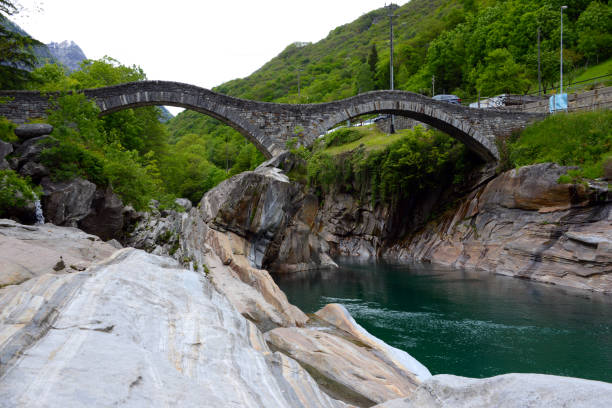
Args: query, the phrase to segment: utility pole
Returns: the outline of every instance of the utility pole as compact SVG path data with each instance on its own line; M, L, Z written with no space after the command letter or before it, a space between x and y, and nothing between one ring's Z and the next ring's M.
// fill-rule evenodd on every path
M394 91L394 79L393 58L394 51L393 42L393 12L392 3L390 3L389 6L390 31L390 89ZM391 134L395 134L394 115L391 115L390 132Z
M300 96L300 72L304 70L300 68L297 68L297 76L298 92L298 99Z
M537 38L538 58L538 96L541 96L542 91L541 80L541 57L540 38L541 34L540 27L538 27L537 32Z
M568 6L561 6L560 12L561 14L561 32L560 53L560 90L559 94L563 94L563 10L568 8L566 7Z
M432 97L435 96L435 75L432 75Z

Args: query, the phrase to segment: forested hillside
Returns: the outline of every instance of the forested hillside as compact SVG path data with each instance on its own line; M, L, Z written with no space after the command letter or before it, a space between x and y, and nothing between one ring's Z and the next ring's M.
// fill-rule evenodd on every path
M557 85L559 73L560 5L567 5L564 15L564 58L566 81L570 81L587 67L608 60L612 54L612 7L606 2L595 0L412 0L399 7L393 5L395 50L394 55L395 88L430 95L434 93L454 93L465 99L506 93L524 93L537 91L537 33L540 28L543 87L549 90ZM389 8L382 8L365 14L353 22L333 29L326 38L316 43L294 43L250 76L225 83L215 88L217 92L247 99L289 103L314 103L342 99L361 92L389 88ZM206 157L219 168L234 167L236 172L264 159L244 143L244 138L232 129L202 115L187 111L177 116L168 126L174 141L188 134L198 134L207 146ZM298 70L301 91L298 97ZM435 77L435 89L431 88Z

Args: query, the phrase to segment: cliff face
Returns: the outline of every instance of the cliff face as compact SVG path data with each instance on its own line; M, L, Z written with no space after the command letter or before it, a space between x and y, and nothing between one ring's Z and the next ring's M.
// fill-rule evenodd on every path
M608 293L612 293L612 226L610 198L606 184L589 186L557 183L558 177L566 172L566 168L552 164L541 164L508 171L463 198L458 206L416 232L391 245L382 252L384 257L396 259L425 261L462 268L474 268L495 273L559 285Z

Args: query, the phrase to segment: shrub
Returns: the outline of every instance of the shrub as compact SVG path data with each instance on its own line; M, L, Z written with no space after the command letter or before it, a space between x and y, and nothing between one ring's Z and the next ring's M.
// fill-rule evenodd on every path
M0 170L0 216L4 216L11 208L20 208L24 207L29 203L36 200L40 197L40 190L32 187L29 179L20 177L17 173L12 170Z
M16 142L18 139L14 133L15 125L4 117L0 117L0 140L7 142Z
M362 138L365 134L353 128L340 128L325 136L326 147L337 146L353 142Z

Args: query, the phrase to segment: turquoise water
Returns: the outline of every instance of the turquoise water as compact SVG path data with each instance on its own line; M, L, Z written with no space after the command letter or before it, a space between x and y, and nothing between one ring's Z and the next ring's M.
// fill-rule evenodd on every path
M292 303L310 314L328 303L342 303L365 329L395 347L405 350L429 368L433 374L445 373L473 377L485 377L512 372L528 372L570 376L612 382L612 296L600 295L480 272L455 271L420 264L406 265L342 262L339 271L320 270L293 276L275 276L276 281Z

